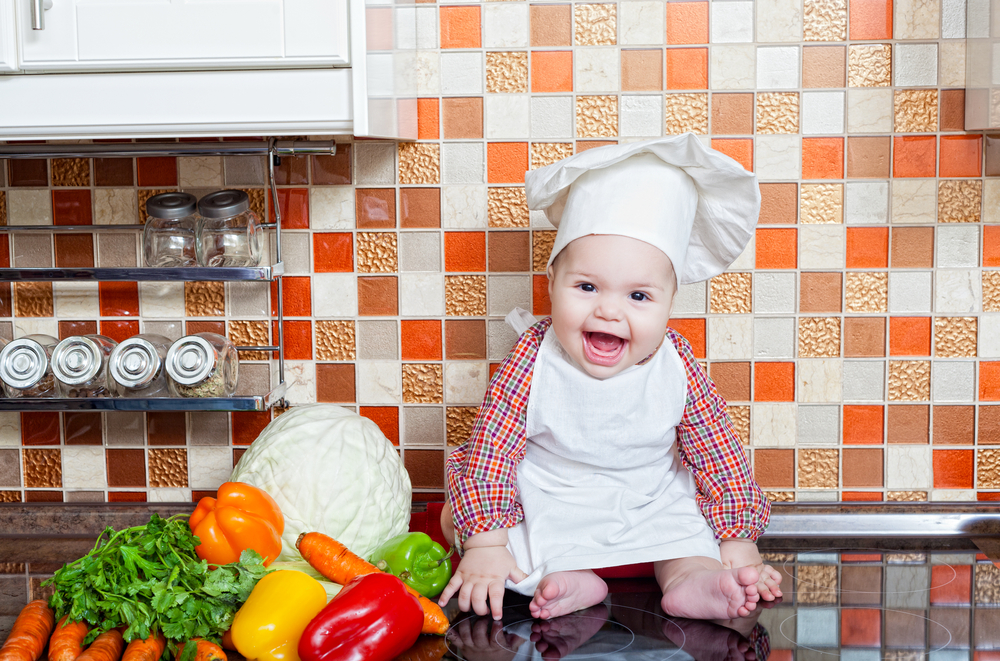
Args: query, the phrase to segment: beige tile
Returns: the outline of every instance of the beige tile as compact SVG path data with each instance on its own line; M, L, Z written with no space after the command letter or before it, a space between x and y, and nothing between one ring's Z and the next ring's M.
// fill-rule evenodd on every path
M761 92L756 95L756 134L793 134L799 132L799 93L769 92Z
M687 132L692 132L698 134L708 134L709 105L707 93L685 93L683 94L667 94L665 102L665 131L667 135L675 135Z
M458 407L450 406L446 408L446 428L447 446L456 447L465 444L471 435L476 417L478 412L478 407Z
M430 404L443 402L443 369L441 364L412 364L408 363L402 365L402 380L403 402L409 404Z
M502 228L519 227L528 227L530 222L524 187L490 187L488 191L488 223L490 227Z
M487 52L486 57L486 88L488 93L528 93L528 56L526 52Z
M798 488L803 489L836 489L839 485L839 451L835 449L798 450Z
M887 273L867 272L848 272L846 276L845 295L847 311L855 313L880 312L887 312Z
M861 44L848 46L848 87L887 87L891 85L891 56L892 48L890 44Z
M936 222L937 209L936 205L937 189L936 181L932 179L897 179L892 180L891 222L895 224L924 224Z
M574 44L580 46L613 45L617 43L617 5L612 3L603 4L578 4L574 6Z
M807 184L803 183L800 188L800 223L805 224L838 224L843 222L843 184Z
M894 132L901 133L934 132L938 130L938 93L936 89L896 89L894 95Z
M936 357L975 357L977 353L977 317L937 317L934 321L934 353Z
M316 320L315 325L316 353L317 360L328 361L351 361L356 359L355 322L351 320Z
M928 401L930 397L930 388L931 366L930 361L889 361L889 401Z
M980 222L982 203L982 180L940 180L938 186L938 222L945 223L968 222Z
M805 565L799 564L796 569L796 587L788 586L790 590L794 590L798 603L813 605L832 605L837 603L837 573L838 567L834 565Z
M578 96L576 104L576 116L577 138L617 137L618 115L618 104L617 97L612 95L598 95L596 96Z
M812 41L833 42L846 40L847 14L846 0L804 0L803 29L803 41Z
M357 245L356 253L357 259L356 271L360 273L394 273L398 271L398 241L396 232L358 232L356 237Z
M724 273L710 280L710 312L716 314L720 313L731 314L749 314L752 310L752 273Z
M486 276L460 275L459 276L445 276L445 312L447 316L486 316Z
M398 178L400 184L440 184L440 146L434 143L400 142L398 146Z
M899 40L912 39L935 39L940 36L941 0L895 0L893 27L894 37Z
M798 354L800 358L823 358L840 356L841 336L841 328L840 319L836 317L817 318L811 317L803 317L799 319L798 334Z
M573 154L573 147L572 143L532 143L529 169L537 169L554 163Z
M184 290L185 310L186 316L204 317L209 316L225 316L225 291L223 282L205 281L203 282L185 282Z

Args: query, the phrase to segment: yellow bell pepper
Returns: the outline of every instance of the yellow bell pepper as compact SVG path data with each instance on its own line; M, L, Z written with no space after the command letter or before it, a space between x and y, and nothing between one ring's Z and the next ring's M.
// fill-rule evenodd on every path
M297 651L298 643L307 624L327 605L327 594L320 582L302 572L285 570L272 572L263 577L254 588L246 602L235 615L231 629L233 643L238 651L249 660L266 661L300 661Z

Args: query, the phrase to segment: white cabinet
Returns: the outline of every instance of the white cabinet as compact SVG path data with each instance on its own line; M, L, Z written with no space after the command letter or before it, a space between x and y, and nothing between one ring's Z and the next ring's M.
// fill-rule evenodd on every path
M0 0L0 73L9 72L17 70L16 33L16 27L13 3Z

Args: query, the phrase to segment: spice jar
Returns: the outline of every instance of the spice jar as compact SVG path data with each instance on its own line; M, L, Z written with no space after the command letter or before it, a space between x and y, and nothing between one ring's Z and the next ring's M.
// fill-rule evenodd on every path
M70 336L60 342L52 352L52 368L56 381L59 396L66 398L84 398L103 397L108 395L107 370L110 355L118 343L110 338L99 335Z
M174 396L187 398L204 397L227 397L236 392L239 362L237 348L226 337L213 333L204 332L180 338L172 345L167 353L166 366L171 392Z
M143 254L146 265L150 267L185 267L198 265L197 238L198 223L196 198L191 194L179 192L172 192L152 196L146 203L146 209L149 216L143 229Z
M204 266L217 267L250 267L260 265L262 249L262 232L256 215L250 209L249 197L245 192L238 190L222 190L204 196L198 203L198 211L202 217L199 222L198 239L199 262Z
M129 398L169 397L169 391L164 366L166 355L171 343L168 338L155 334L140 334L127 339L117 345L111 353L108 370L108 386L114 396Z
M31 398L56 397L55 379L51 368L51 354L58 342L57 338L42 334L33 334L11 341L0 352L0 378L3 382L4 389L8 397Z

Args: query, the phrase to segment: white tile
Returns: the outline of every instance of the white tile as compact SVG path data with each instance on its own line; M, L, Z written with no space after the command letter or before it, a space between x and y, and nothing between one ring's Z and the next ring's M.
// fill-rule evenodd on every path
M844 214L847 225L887 224L889 214L889 183L885 181L847 182L845 188Z
M796 500L800 502L835 502L839 499L836 491L821 491L799 490L796 495ZM816 556L810 556L810 562L816 561ZM837 557L834 553L833 557Z
M978 350L977 355L981 358L996 358L1000 357L1000 314L984 314L980 316L978 326Z
M23 190L9 189L7 195L8 225L52 225L53 221L51 194L49 190Z
M793 318L755 317L754 322L753 342L754 346L754 358L794 358L797 342L796 320Z
M840 134L844 132L844 116L845 96L843 91L835 91L831 92L803 92L801 96L801 112L800 121L802 135Z
M483 142L443 142L441 146L442 178L442 184L482 184L485 180L485 148Z
M886 367L884 361L845 360L843 367L843 402L883 402L885 397L885 373Z
M710 3L711 11L710 26L712 43L749 43L753 41L753 15L754 3L743 1L716 1Z
M445 404L450 405L470 405L479 406L482 402L488 385L489 375L488 363L475 361L449 361L445 363L444 378Z
M352 318L358 315L357 285L356 276L352 273L317 273L312 276L313 310L316 317Z
M947 88L964 87L966 83L965 77L966 67L966 41L944 41L939 43L940 57L939 86Z
M804 402L822 403L829 402L840 402L842 398L843 368L841 359L799 359L796 364L797 397L795 401Z
M526 48L529 44L528 34L529 18L529 10L527 3L509 2L483 4L483 18L484 22L483 43L484 48Z
M754 89L756 82L755 72L756 60L755 48L752 44L714 45L709 48L709 86L713 91L724 90L750 90Z
M959 489L933 489L930 493L930 500L936 502L977 502L977 491L969 489L967 490ZM936 661L933 651L930 656L930 661ZM967 653L963 659L968 659ZM956 655L962 653L955 651ZM952 658L951 656L948 661Z
M20 412L5 411L0 413L0 446L20 446L22 442L20 427Z
M620 2L618 6L619 45L661 45L665 43L665 3L658 1L635 0L631 1Z
M801 608L796 611L796 641L799 646L815 649L817 647L835 647L839 644L838 623L840 617L839 610L835 608Z
M955 225L938 225L935 243L937 258L935 263L937 267L979 267L979 228L977 224L957 224Z
M510 94L490 94L485 97L485 134L488 139L507 139L522 138L530 133L531 128L530 117L530 101L528 95Z
M741 254L736 258L730 266L729 270L754 270L756 265L755 258L755 237L752 237Z
M475 52L460 52L452 53L442 52L440 56L441 90L445 95L466 94L482 95L484 84L484 73L483 54Z
M169 488L154 488L147 491L147 497L149 502L163 502L167 503L190 502L192 497L191 489Z
M931 371L931 397L934 402L973 402L976 396L975 387L975 363L971 361L934 360Z
M801 138L796 135L756 135L755 140L755 171L761 181L796 180L800 178L801 148Z
M489 320L487 323L487 351L489 360L497 361L502 360L508 355L518 339L518 335L506 322L498 320Z
M752 317L748 315L723 315L725 316L710 317L708 321L708 332L709 338L708 357L712 360L750 360L752 355Z
M444 316L445 310L444 276L440 274L409 274L405 273L399 275L400 303L400 315L406 317Z
M931 309L931 271L890 271L888 278L888 312L893 313L903 313L916 312L929 313Z
M416 93L422 96L435 96L441 94L441 56L439 51L434 49L419 50L412 54L412 59L403 61L402 65L412 79L412 83L416 89ZM401 53L397 52L394 56L407 55L407 53ZM405 75L398 76L404 80L409 76Z
M966 2L963 0L942 0L941 6L942 32L941 36L945 39L963 39L966 35Z
M792 403L754 403L751 409L751 442L754 447L794 447L797 434L797 426L796 405Z
M530 106L530 136L534 139L572 139L574 135L574 101L572 96L543 97L537 96L532 96Z
M881 661L880 651L876 650L849 650L845 649L840 651L840 661Z
M969 0L967 6L967 32L966 37L970 39L986 38L989 37L991 24L990 17L991 4L990 0Z
M889 608L896 609L924 609L927 597L927 589L931 582L930 568L926 565L914 566L890 566L885 567L886 576L884 592L885 596L884 605Z
M414 7L396 7L396 49L401 50L430 49L438 47L438 13L435 7L418 6Z
M14 327L14 337L17 338L34 334L41 334L59 337L57 318L17 317L15 317L13 321Z
M218 156L209 156L205 157L177 157L178 179L178 186L183 189L192 188L221 187L223 183L222 173L223 169L222 158Z
M600 47L579 49L574 52L574 91L578 93L614 93L619 91L620 69L618 48L606 48Z
M672 315L695 314L705 314L707 303L707 286L706 282L701 282L685 285L680 285L673 301Z
M829 268L840 269L844 268L845 260L845 252L846 228L841 225L805 225L799 227L799 267L803 269Z
M100 316L99 295L98 282L76 281L54 281L53 286L53 296L55 316L62 319L87 318Z
M891 221L895 224L922 224L935 222L937 215L937 204L936 200L937 184L934 179L904 179L896 178L891 181Z
M356 362L357 376L357 400L359 405L372 404L398 404L402 396L402 379L399 361L366 361L360 360Z
M756 56L756 73L757 87L763 89L794 89L799 87L799 73L800 51L799 46L758 46Z
M554 225L549 221L544 211L540 210L529 210L529 220L531 228L540 229L555 229Z
M987 224L996 224L1000 223L1000 179L991 178L987 178L984 183L983 190L983 202L982 223Z
M892 131L893 125L893 90L889 88L852 88L847 91L847 127L849 133L883 133Z
M938 78L937 71L937 44L914 44L896 43L893 61L894 84L899 87L914 86L936 86Z
M487 216L488 200L487 186L465 185L467 186L442 186L441 221L443 228L486 228L488 224Z
M803 36L803 2L794 0L756 0L756 17L757 43L797 42L801 41Z
M937 39L940 35L939 29L941 4L940 0L896 0L894 4L893 35L896 39Z
M309 215L310 225L312 229L326 230L331 229L353 229L355 225L355 197L354 188L347 186L336 186L334 187L314 187L309 189Z
M663 97L659 95L622 95L620 99L619 113L620 123L620 136L625 137L641 137L646 138L659 137L663 132Z
M164 282L148 281L139 283L139 291L140 313L142 317L165 318L178 319L186 316L185 309L184 282Z
M288 388L285 398L293 405L299 405L315 403L316 399L317 380L316 375L316 363L312 361L301 361L285 360L285 377Z
M195 489L215 490L224 483L228 481L232 471L232 450L228 447L189 447L187 453L189 478L187 487Z
M772 272L756 272L753 278L753 310L754 314L767 313L794 313L796 305L796 288L795 273L787 272L778 273Z
M436 231L424 232L402 232L399 237L398 250L399 272L441 272L442 257L441 233Z
M886 463L885 486L888 490L896 490L926 489L932 486L931 479L931 450L929 446L902 446L891 445L886 448Z
M353 147L355 162L355 183L360 186L373 185L391 185L395 183L395 176L396 168L395 159L396 147L394 143L372 142L355 142Z
M969 314L979 312L981 297L981 278L978 271L957 269L936 269L935 274L935 313L952 313Z
M416 66L415 58L411 56L411 52L406 53L406 57L394 58L391 53L368 52L366 58L366 68L367 92L376 98L390 96L394 93L410 96L417 94L415 76L409 75L400 76L398 82L394 79L398 66L401 72L408 72Z
M137 197L135 189L115 188L98 188L93 190L94 210L93 223L99 225L134 224L138 223L138 214Z
M107 487L106 470L106 460L103 446L64 446L61 453L62 463L62 487L67 488L103 489Z
M799 443L814 445L837 445L840 441L840 407L836 406L812 405L808 406L798 406L798 430L797 439Z

